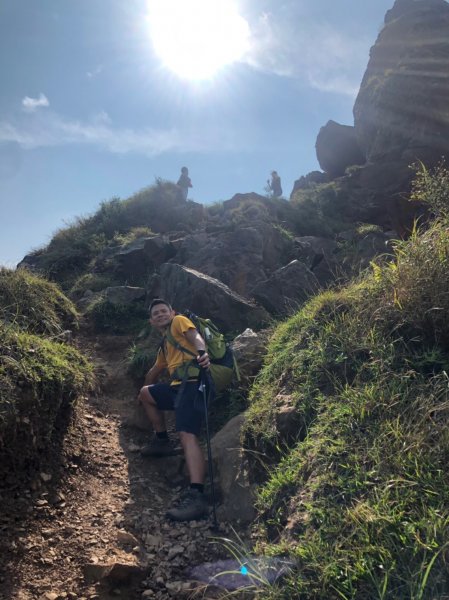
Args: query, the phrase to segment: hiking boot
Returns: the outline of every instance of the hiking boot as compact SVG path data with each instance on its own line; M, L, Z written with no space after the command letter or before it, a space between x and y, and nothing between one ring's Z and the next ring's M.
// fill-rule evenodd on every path
M187 493L182 496L176 507L171 508L167 511L166 516L168 518L175 521L188 521L200 519L206 517L208 514L208 506L204 495L196 489L189 489Z
M141 450L141 456L146 457L165 457L177 455L182 453L182 448L177 445L174 441L169 438L167 439L160 439L155 436L148 445L144 446Z

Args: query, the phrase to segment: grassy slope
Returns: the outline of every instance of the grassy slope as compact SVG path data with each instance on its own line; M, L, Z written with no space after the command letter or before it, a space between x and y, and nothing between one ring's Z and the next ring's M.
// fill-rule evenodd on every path
M448 461L449 457L449 390L448 386L449 348L449 222L444 210L438 209L438 201L449 189L441 172L433 178L421 179L415 189L439 214L439 220L423 234L415 234L409 241L398 243L396 263L375 268L373 274L343 290L323 294L278 328L270 343L266 365L252 391L252 401L245 435L248 446L276 457L258 499L259 520L255 531L260 552L290 555L299 565L290 581L265 593L266 598L388 598L403 599L437 598L448 589L449 487ZM287 400L296 407L298 439L282 440L277 427L277 413Z
M0 455L3 468L20 467L28 462L35 462L37 452L46 448L56 433L61 420L66 418L76 400L88 390L93 380L92 369L89 363L75 348L59 341L61 332L69 326L73 329L77 324L77 314L73 305L54 284L23 270L17 272L1 269L0 277Z

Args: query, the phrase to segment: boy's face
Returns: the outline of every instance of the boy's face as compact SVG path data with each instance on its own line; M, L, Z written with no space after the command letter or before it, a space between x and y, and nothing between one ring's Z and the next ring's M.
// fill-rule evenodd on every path
M175 315L174 310L170 309L167 305L163 304L156 304L151 310L149 321L152 326L158 329L163 329L168 326L171 322Z

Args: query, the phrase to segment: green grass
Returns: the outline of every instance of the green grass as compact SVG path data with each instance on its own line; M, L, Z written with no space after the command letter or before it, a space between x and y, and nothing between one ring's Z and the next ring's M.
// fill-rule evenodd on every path
M92 322L96 331L100 333L108 333L121 335L126 334L139 333L145 326L148 316L148 312L144 305L144 301L127 304L114 304L103 298L99 298L89 305L86 311L86 315Z
M39 453L47 451L58 429L58 424L63 415L67 415L80 397L85 394L93 386L93 371L88 361L73 347L19 330L17 326L7 325L0 321L0 455L3 468L20 468L28 461L35 462Z
M3 469L19 469L30 463L38 464L40 454L45 453L51 446L55 436L60 434L61 419L70 415L73 404L93 386L93 374L91 364L73 347L60 342L61 334L66 328L75 329L78 323L78 316L74 306L63 294L56 285L25 270L11 271L3 268L0 272L0 463Z
M94 215L76 218L72 223L56 232L47 247L34 251L40 271L52 280L58 282L66 292L74 287L82 276L89 272L97 259L105 249L126 244L151 232L153 223L157 222L169 229L174 229L181 219L176 211L180 208L179 191L176 185L158 179L155 184L144 189L125 200L115 198L101 203L100 207Z
M56 285L39 276L33 274L25 269L14 271L4 268L0 268L0 319L5 323L14 324L21 328L33 333L57 336L65 329L78 328L78 314L73 304L64 295Z
M448 464L449 454L449 318L449 224L442 209L446 204L442 193L438 220L424 231L415 231L408 241L396 243L396 262L373 265L373 271L348 287L318 295L296 315L278 327L269 345L264 367L253 388L244 436L247 446L264 459L267 469L257 497L258 519L253 531L258 552L287 555L299 566L280 588L266 591L260 598L373 599L418 600L440 598L448 590L449 480ZM278 413L286 403L295 407L296 433L285 439L278 425ZM446 171L432 173L432 189L445 189Z

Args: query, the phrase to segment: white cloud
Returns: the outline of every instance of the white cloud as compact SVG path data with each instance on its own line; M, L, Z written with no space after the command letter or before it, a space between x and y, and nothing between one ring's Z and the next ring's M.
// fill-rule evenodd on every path
M33 112L37 109L43 107L49 107L49 102L46 96L41 92L38 98L33 98L26 96L22 99L22 105L23 109L27 112Z
M91 71L87 71L87 73L86 74L89 79L92 79L98 76L103 70L103 65L98 65L96 68Z
M72 145L87 145L117 154L136 153L148 156L155 156L168 152L211 151L219 147L233 150L233 140L222 131L212 131L208 128L207 132L191 131L182 131L176 128L166 129L147 128L138 130L115 127L106 112L100 112L87 121L70 120L54 112L49 111L45 113L35 113L32 118L6 121L0 121L0 142L16 142L24 149L31 149Z
M281 76L298 79L312 87L323 91L355 96L358 90L364 70L367 64L370 41L366 38L343 33L328 23L322 22L318 23L303 13L305 7L294 3L285 3L277 9L264 12L251 20L251 48L246 57L246 62L255 68Z

